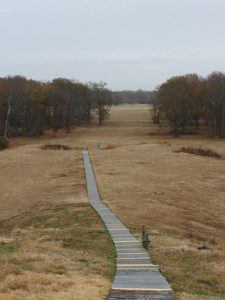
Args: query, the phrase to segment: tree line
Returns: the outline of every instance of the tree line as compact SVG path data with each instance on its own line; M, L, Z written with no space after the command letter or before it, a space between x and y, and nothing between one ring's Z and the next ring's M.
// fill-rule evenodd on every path
M112 94L112 101L114 105L125 104L123 103L130 104L144 104L153 103L154 101L154 91L144 91L140 89L136 91L123 90L125 91L113 91Z
M46 129L52 129L53 135L60 129L64 129L69 133L72 127L78 126L82 123L90 123L94 117L97 117L100 125L102 125L104 120L107 118L111 104L111 92L106 88L106 84L102 82L98 83L90 83L86 84L63 78L57 78L48 82L42 82L25 78L21 76L9 76L0 78L0 136L39 136L43 134Z
M207 128L208 134L214 136L225 137L225 74L221 72L214 72L205 78L201 77L196 74L189 74L182 76L176 76L171 78L157 88L155 92L156 96L152 110L153 120L156 124L166 120L171 124L172 130L175 135L190 133L194 134L201 128Z

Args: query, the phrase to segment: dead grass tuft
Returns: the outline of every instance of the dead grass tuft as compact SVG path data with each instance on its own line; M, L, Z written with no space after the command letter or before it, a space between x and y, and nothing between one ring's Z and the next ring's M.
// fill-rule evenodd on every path
M44 150L72 150L72 148L68 146L61 144L46 144L42 145L41 149Z
M198 146L185 146L175 151L177 153L181 153L181 152L195 155L209 157L211 158L222 159L222 157L219 153L212 149L206 147Z
M109 145L105 146L104 150L112 150L117 148L118 146L111 144L107 144Z

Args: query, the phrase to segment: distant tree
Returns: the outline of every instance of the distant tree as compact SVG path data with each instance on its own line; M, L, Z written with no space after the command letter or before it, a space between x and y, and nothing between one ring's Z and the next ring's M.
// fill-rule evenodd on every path
M164 83L158 88L156 102L153 107L153 116L160 116L170 121L173 126L174 134L190 132L190 128L194 134L200 126L200 120L205 121L205 126L208 127L209 133L215 136L225 137L225 74L221 72L212 72L206 79L202 78L195 74L190 74L183 76L172 77Z
M94 109L94 104L91 97L90 92L89 86L85 84L77 82L74 82L73 87L73 91L75 99L76 97L75 108L75 120L77 125L79 126L81 122L85 122L89 124L91 120L93 111Z
M102 125L104 120L108 117L110 108L111 106L111 95L110 91L106 88L106 83L101 82L99 83L93 83L90 85L92 101L93 101L96 113L98 117L100 127Z
M19 113L20 107L19 103L24 97L24 90L26 83L26 78L21 76L15 76L13 77L9 76L3 79L2 78L3 84L3 88L1 92L1 93L3 97L3 102L5 103L4 108L5 106L3 120L4 118L4 136L6 137L10 135L14 135L16 130L19 125L20 121Z
M5 135L5 126L7 125L6 123L7 113L9 109L8 106L8 100L7 102L8 96L8 82L7 78L0 78L0 136L1 136ZM8 117L9 119L9 116Z
M83 122L90 123L93 117L97 115L100 125L107 118L111 102L111 93L103 83L86 84L64 78L57 78L50 82L42 82L33 80L29 80L24 77L19 76L9 77L0 78L0 136L16 136L20 135L29 136L38 136L44 133L45 129L52 129L53 137L59 128L64 128L69 132L74 125L78 126Z
M173 131L175 136L179 135L178 134L178 128L181 122L182 122L184 126L187 117L185 103L185 98L186 96L184 90L184 82L182 78L178 77L173 77L159 87L157 94L157 99L160 110L160 112L164 118L169 120L173 126Z
M190 121L190 125L192 128L192 134L196 133L196 130L199 129L199 119L204 116L203 99L203 79L201 78L196 74L189 74L185 76L185 77L187 81L188 96L187 100L189 104Z
M61 96L63 100L63 118L65 122L65 127L68 133L70 132L71 126L73 123L73 112L75 104L75 97L73 91L73 84L70 80L63 78L58 78L53 80L53 83L55 86L60 92Z
M222 137L225 135L225 74L221 72L214 72L211 74L206 78L204 87L206 91L205 100L205 110L206 112L209 125L213 134Z
M141 104L146 104L153 103L154 99L154 91L145 91L140 89L136 91L123 90L125 91L113 91L112 94L112 104L116 105L125 103L130 104L136 104L134 103Z
M159 124L162 117L161 114L160 110L160 106L157 100L157 88L155 91L150 94L152 94L151 101L149 101L150 109L151 114L152 118L154 124Z
M157 105L158 114L168 120L173 124L173 130L176 137L178 134L178 130L180 129L181 134L185 134L189 128L192 128L192 132L195 133L196 128L198 128L199 124L199 117L203 114L202 91L202 83L200 78L195 74L187 74L189 75L172 77L159 87L157 93L157 100L156 107Z

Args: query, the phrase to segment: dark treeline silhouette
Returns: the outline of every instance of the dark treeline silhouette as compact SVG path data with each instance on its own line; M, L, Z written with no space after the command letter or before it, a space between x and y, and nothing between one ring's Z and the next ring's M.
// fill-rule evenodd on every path
M213 136L224 137L225 135L225 74L220 72L214 72L204 79L195 74L190 74L183 76L172 77L156 89L156 99L153 105L152 114L154 123L160 123L164 118L171 123L174 135L190 133L196 133L199 128L202 127L207 128L209 135Z
M125 103L130 104L144 104L153 103L154 101L155 96L155 92L139 90L135 91L123 90L125 91L113 91L112 94L112 101L114 105L123 104Z
M57 130L63 128L69 133L73 126L78 126L83 122L90 123L94 116L98 118L100 126L107 116L111 103L111 92L106 88L106 84L102 82L98 83L92 83L86 84L63 78L59 78L55 79L50 82L42 82L33 80L29 80L21 76L16 76L12 77L8 77L0 78L0 136L39 136L43 134L46 129L52 129L54 135Z

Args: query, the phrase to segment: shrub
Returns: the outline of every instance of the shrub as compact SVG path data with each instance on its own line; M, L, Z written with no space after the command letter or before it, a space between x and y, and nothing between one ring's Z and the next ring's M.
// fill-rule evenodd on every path
M179 153L182 152L186 153L200 156L204 156L213 158L220 159L222 158L222 156L214 150L206 147L204 147L198 146L200 147L194 146L185 146L181 148L175 151L175 152Z
M4 138L0 138L0 150L6 149L9 145L9 142Z
M61 144L44 144L46 145L42 145L41 149L44 150L70 150L73 149L65 145Z

